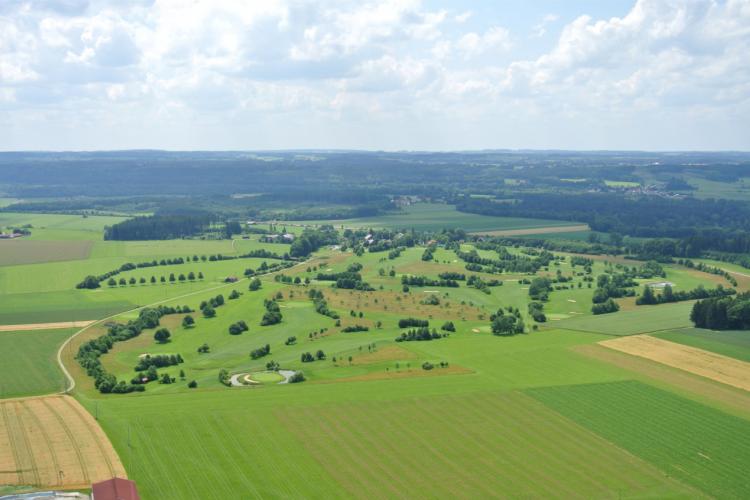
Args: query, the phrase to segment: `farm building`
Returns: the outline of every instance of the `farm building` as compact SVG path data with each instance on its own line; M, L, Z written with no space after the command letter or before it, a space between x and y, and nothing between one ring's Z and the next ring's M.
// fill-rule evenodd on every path
M121 478L113 478L92 485L92 500L140 500L140 498L134 481Z

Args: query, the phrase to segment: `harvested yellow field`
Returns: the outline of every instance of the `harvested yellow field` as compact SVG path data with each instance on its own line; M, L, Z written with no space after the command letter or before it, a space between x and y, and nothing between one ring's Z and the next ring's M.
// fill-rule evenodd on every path
M750 363L731 358L696 348L645 335L625 337L600 342L600 345L622 352L654 361L745 390L750 391Z
M44 330L54 329L77 328L82 328L96 322L96 320L85 320L83 321L57 322L49 323L37 323L8 325L0 325L0 332L7 331L21 331Z
M115 477L127 477L124 468L111 444L97 422L76 400L69 396L57 395L0 401L0 485L25 485L43 488L89 488L91 483Z
M587 231L591 229L586 223L581 225L557 226L534 228L484 231L469 233L472 234L495 236L515 236L540 234L561 233Z

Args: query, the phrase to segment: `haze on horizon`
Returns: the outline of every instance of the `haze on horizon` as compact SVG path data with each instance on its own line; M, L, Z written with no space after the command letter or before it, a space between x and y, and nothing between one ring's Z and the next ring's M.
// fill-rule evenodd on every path
M0 4L0 150L94 150L119 149L240 150L299 149L438 150L497 149L664 150L750 150L750 0L616 0L604 3L592 0L496 1L417 0L360 2L341 0L310 2L291 0L246 1L238 0L6 0Z

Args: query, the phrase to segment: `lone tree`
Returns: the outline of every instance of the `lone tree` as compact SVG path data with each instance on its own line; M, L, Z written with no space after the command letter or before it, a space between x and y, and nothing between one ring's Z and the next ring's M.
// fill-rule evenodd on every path
M190 315L186 315L183 319L182 324L183 328L189 328L193 326L194 326L195 322L194 318Z
M154 337L155 340L160 343L164 343L168 342L171 336L171 334L168 329L164 328L160 328L155 332Z

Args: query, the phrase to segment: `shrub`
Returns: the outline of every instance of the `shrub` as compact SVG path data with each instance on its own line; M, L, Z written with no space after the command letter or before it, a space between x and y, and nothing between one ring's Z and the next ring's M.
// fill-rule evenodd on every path
M196 380L193 380L189 382L187 386L192 389L197 388L198 386L198 384Z

